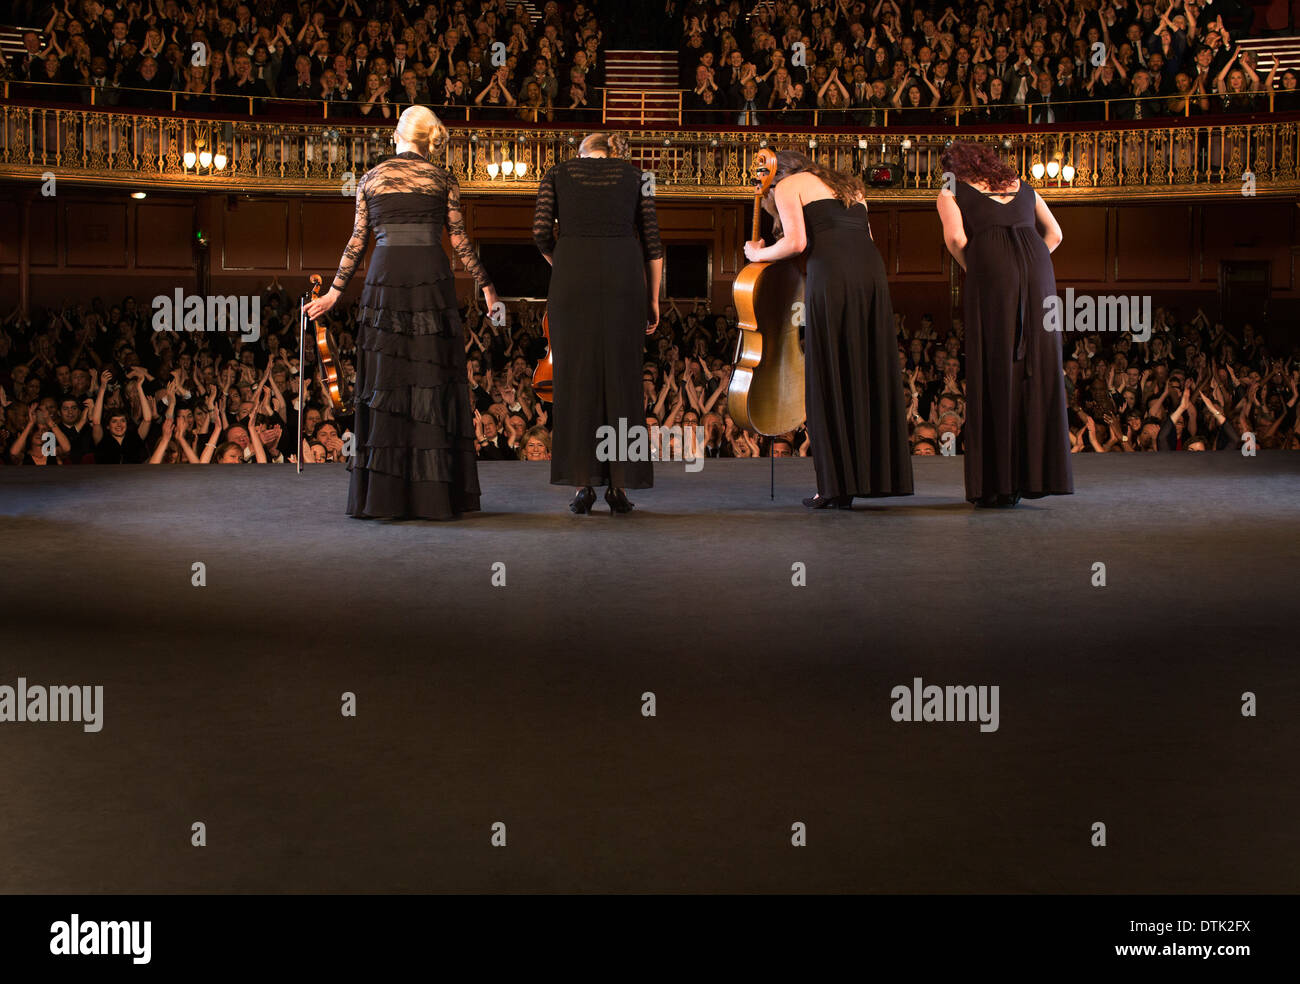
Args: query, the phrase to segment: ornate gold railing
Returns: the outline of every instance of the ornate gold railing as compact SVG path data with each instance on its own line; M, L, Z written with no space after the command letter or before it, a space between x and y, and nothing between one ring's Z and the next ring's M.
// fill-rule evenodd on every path
M1055 197L1098 198L1240 196L1294 196L1300 193L1300 117L1270 116L1261 118L1177 120L1168 125L1100 124L1013 129L845 130L806 132L639 130L631 134L633 159L654 176L657 194L674 198L751 196L747 175L753 154L763 146L798 148L837 169L861 173L891 162L898 177L894 185L873 189L881 197L930 198L944 182L939 157L952 138L999 143L1034 185ZM86 108L71 109L0 105L0 178L38 180L51 173L60 181L193 190L349 194L359 176L391 152L392 127L334 122L296 123L260 118L221 119L151 115ZM443 157L465 188L479 193L528 194L547 167L575 154L583 131L574 128L455 128Z

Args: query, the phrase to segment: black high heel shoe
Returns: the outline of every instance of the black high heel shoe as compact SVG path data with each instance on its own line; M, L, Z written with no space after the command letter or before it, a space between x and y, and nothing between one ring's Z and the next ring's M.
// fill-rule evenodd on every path
M819 492L815 496L801 500L804 506L813 509L835 508L843 510L852 509L852 496L823 497Z
M578 515L589 514L596 500L596 495L592 487L585 487L576 493L569 507L572 512Z
M607 487L604 498L611 510L611 514L624 514L629 513L636 507L627 499L624 490Z

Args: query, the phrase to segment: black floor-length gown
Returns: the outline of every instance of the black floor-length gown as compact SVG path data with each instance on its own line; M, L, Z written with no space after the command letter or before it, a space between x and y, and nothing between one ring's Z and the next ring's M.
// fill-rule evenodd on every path
M852 496L866 497L910 495L914 490L901 372L891 303L883 260L869 233L867 208L859 203L846 208L839 199L824 199L803 205L808 244L806 252L805 403L818 491L823 497Z
M379 164L358 182L355 225L333 285L343 290L361 262L371 235L375 242L361 299L356 338L355 446L347 511L350 516L447 519L480 508L473 415L469 400L463 332L449 259L442 247L442 230L448 229L454 249L480 288L490 283L465 234L457 179L449 170L408 151Z
M954 192L967 238L964 296L967 411L964 440L966 498L971 502L1001 496L1033 498L1073 492L1065 387L1062 372L1062 341L1060 333L1046 330L1043 300L1057 293L1050 254L1035 224L1036 193L1023 181L1011 202L1002 203L961 181Z
M600 428L645 428L642 376L648 308L645 262L662 256L653 195L643 193L642 172L632 163L617 158L579 157L553 166L540 181L534 221L534 239L540 251L553 256L547 311L553 355L554 417L551 484L578 487L607 485L628 490L653 486L652 461L598 460ZM628 451L640 453L630 437Z

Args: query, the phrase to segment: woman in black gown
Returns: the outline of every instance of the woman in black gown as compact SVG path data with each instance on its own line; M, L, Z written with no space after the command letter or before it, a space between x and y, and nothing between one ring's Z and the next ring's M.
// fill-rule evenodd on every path
M745 244L745 256L753 262L773 261L803 254L806 260L805 301L805 395L807 422L817 481L817 495L802 501L810 508L851 508L853 498L910 495L914 488L901 375L890 296L883 261L871 237L862 181L818 165L797 152L780 150L772 188L763 207L777 216L779 240L770 247L757 240Z
M1057 294L1050 253L1062 242L1061 229L1044 202L990 146L954 142L941 158L941 167L955 178L955 191L941 190L937 204L949 253L966 272L964 291L966 362L965 484L967 500L981 507L1013 507L1020 499L1073 492L1061 333L1046 330L1044 299Z
M632 510L624 489L652 487L653 475L647 442L643 460L622 460L641 453L635 441L612 456L602 452L602 429L609 427L619 434L645 426L642 399L644 336L658 328L658 299L663 261L652 189L645 188L641 170L624 158L628 145L621 135L590 134L580 145L580 156L552 167L540 181L533 230L536 245L553 267L548 298L548 321L553 354L554 400L551 484L578 487L569 509L578 514L589 513L595 500L594 486L607 486L605 498L614 514Z
M361 297L356 339L355 438L347 514L360 518L452 518L479 508L473 413L467 385L463 332L452 269L441 244L443 227L449 230L451 245L482 291L490 312L500 312L499 300L465 233L458 180L446 167L432 162L445 145L448 130L427 108L415 105L402 113L396 129L396 155L367 172L356 185L356 223L330 290L307 307L312 319L333 308L360 264L372 235L375 243Z

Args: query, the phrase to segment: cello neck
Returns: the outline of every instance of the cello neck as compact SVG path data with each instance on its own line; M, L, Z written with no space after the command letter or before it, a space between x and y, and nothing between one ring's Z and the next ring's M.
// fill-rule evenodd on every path
M755 197L754 204L751 241L757 241L760 237L761 215L761 204L763 193L761 190Z

